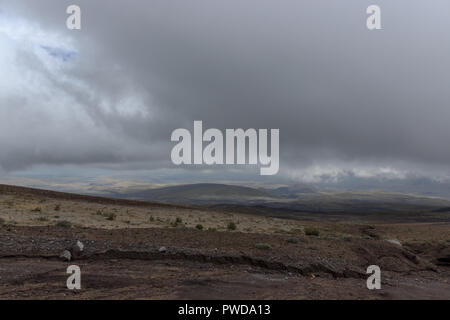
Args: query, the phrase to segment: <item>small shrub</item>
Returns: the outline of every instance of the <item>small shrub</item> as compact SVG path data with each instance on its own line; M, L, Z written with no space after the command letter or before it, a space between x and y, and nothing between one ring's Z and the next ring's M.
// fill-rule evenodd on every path
M177 217L175 221L177 223L182 223L182 219L178 217Z
M343 240L347 242L351 242L352 241L352 237L350 236L345 236L344 235Z
M59 220L56 224L56 226L66 228L71 228L72 224L71 222L64 220L60 221Z
M62 205L58 204L56 205L55 206L54 211L60 211L61 207L61 206Z
M116 218L116 214L114 213L110 213L106 215L106 219L109 221L114 221Z
M303 235L303 230L299 228L294 228L290 230L289 233L294 234L294 235L297 234Z
M299 239L297 238L291 237L293 238L288 238L287 241L288 243L297 244L299 243Z
M41 217L37 218L37 221L45 222L50 220L46 217Z
M102 215L103 214L101 210L97 210L96 215Z
M149 221L153 222L155 220L153 216L150 216Z
M197 224L195 228L199 230L203 230L203 225L199 224Z
M309 227L305 228L305 234L308 236L319 236L320 232L317 228L313 227Z
M233 222L229 222L227 226L227 229L230 230L236 230L237 228L236 224Z
M256 245L255 243L255 247L258 249L265 250L271 250L272 248L269 244L263 243L258 243Z
M208 231L214 232L218 230L217 229L212 227L210 227L209 226Z
M37 207L31 210L33 212L42 212L42 208L41 207Z
M10 209L11 208L14 206L14 202L12 200L8 200L4 202L6 206L7 205Z

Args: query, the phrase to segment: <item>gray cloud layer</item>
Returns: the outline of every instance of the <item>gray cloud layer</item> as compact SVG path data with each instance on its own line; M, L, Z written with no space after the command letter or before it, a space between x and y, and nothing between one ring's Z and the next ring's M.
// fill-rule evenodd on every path
M365 28L365 9L375 1L350 0L268 1L155 0L151 1L77 1L83 11L82 31L74 32L65 29L65 9L72 1L0 1L2 12L40 26L45 32L69 39L77 53L72 65L52 73L35 55L20 44L16 44L15 60L21 69L39 76L48 92L32 97L16 92L0 92L1 123L0 164L4 169L15 169L41 163L58 164L68 163L109 164L119 168L138 167L158 168L170 166L170 133L177 127L191 128L193 120L203 120L205 126L221 128L281 128L281 168L295 170L318 164L346 167L393 167L399 170L419 170L449 174L450 101L449 78L450 73L449 2L445 0L430 1L376 1L382 8L383 30L371 32ZM48 107L60 112L57 118Z

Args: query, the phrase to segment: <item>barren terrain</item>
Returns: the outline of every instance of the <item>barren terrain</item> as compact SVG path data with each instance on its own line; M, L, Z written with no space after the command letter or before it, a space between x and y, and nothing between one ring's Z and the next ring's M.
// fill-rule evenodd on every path
M450 299L450 222L395 223L397 224L305 221L216 210L83 196L7 186L0 186L0 299L420 299ZM66 267L72 264L80 266L82 273L82 289L73 291L66 289ZM366 288L366 268L374 263L382 269L382 289L371 291ZM70 249L78 239L85 245L84 252L72 257L72 261L64 261L58 256L66 249Z

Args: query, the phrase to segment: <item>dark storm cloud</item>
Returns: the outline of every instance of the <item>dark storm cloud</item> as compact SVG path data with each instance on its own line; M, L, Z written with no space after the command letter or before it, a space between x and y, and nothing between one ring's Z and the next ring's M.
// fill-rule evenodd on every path
M169 166L170 134L177 127L191 128L193 120L203 120L205 126L220 128L280 128L281 144L281 168L299 169L315 164L368 167L399 166L398 170L431 170L434 165L448 173L450 125L450 94L449 86L450 60L449 19L450 5L449 1L362 1L358 0L340 1L323 0L297 1L173 1L96 1L78 0L83 16L81 32L65 30L65 9L72 1L0 1L5 12L39 24L44 31L72 39L77 53L74 67L59 73L45 76L49 84L77 103L85 112L90 124L83 134L76 133L73 122L67 120L68 126L55 126L49 117L45 118L48 135L76 136L70 152L63 147L67 141L51 138L48 150L44 141L30 138L34 130L28 127L12 130L17 145L1 157L3 167L25 166L35 163L112 163L130 167L132 162L141 162L158 167ZM367 6L374 3L381 5L383 31L368 31L365 25ZM135 104L140 105L139 112L127 114L120 110L120 102L123 108ZM0 96L1 105L23 102L24 97L17 95L6 101ZM48 152L29 153L35 144L39 144ZM46 68L29 62L29 68ZM51 150L57 151L58 155L50 158ZM81 130L87 125L80 122Z

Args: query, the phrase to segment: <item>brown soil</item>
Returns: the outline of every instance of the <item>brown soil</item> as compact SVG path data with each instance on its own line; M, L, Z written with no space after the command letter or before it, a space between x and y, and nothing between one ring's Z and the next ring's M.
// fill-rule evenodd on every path
M281 220L235 214L231 219L238 220L237 231L223 230L197 230L193 227L201 215L203 225L213 225L220 218L222 224L230 219L229 213L211 212L188 208L145 204L145 212L127 211L134 206L126 202L115 202L111 205L132 221L140 221L149 210L160 218L171 217L170 223L130 227L134 224L121 224L114 220L103 226L91 222L91 210L97 210L97 200L80 198L56 199L63 209L53 212L55 198L50 194L41 195L27 189L9 189L0 195L4 200L0 215L4 222L0 227L0 299L422 299L450 299L450 225L446 223L433 224L359 225ZM82 273L82 290L71 291L66 288L66 267L72 264L80 266ZM373 264L380 266L382 273L382 290L368 290L366 286L366 268ZM60 261L59 254L65 249L70 249L77 240L82 241L86 249L71 262ZM63 215L74 220L71 227L58 227L53 220L34 221L35 214L39 216ZM313 227L319 231L319 236L306 235L305 228ZM399 239L403 245L399 246L385 241L392 238ZM45 208L39 213L29 211L38 204ZM107 203L101 203L103 211L113 211ZM183 223L174 223L174 217L182 217ZM158 252L161 246L168 248L166 252ZM258 227L246 231L247 225Z

